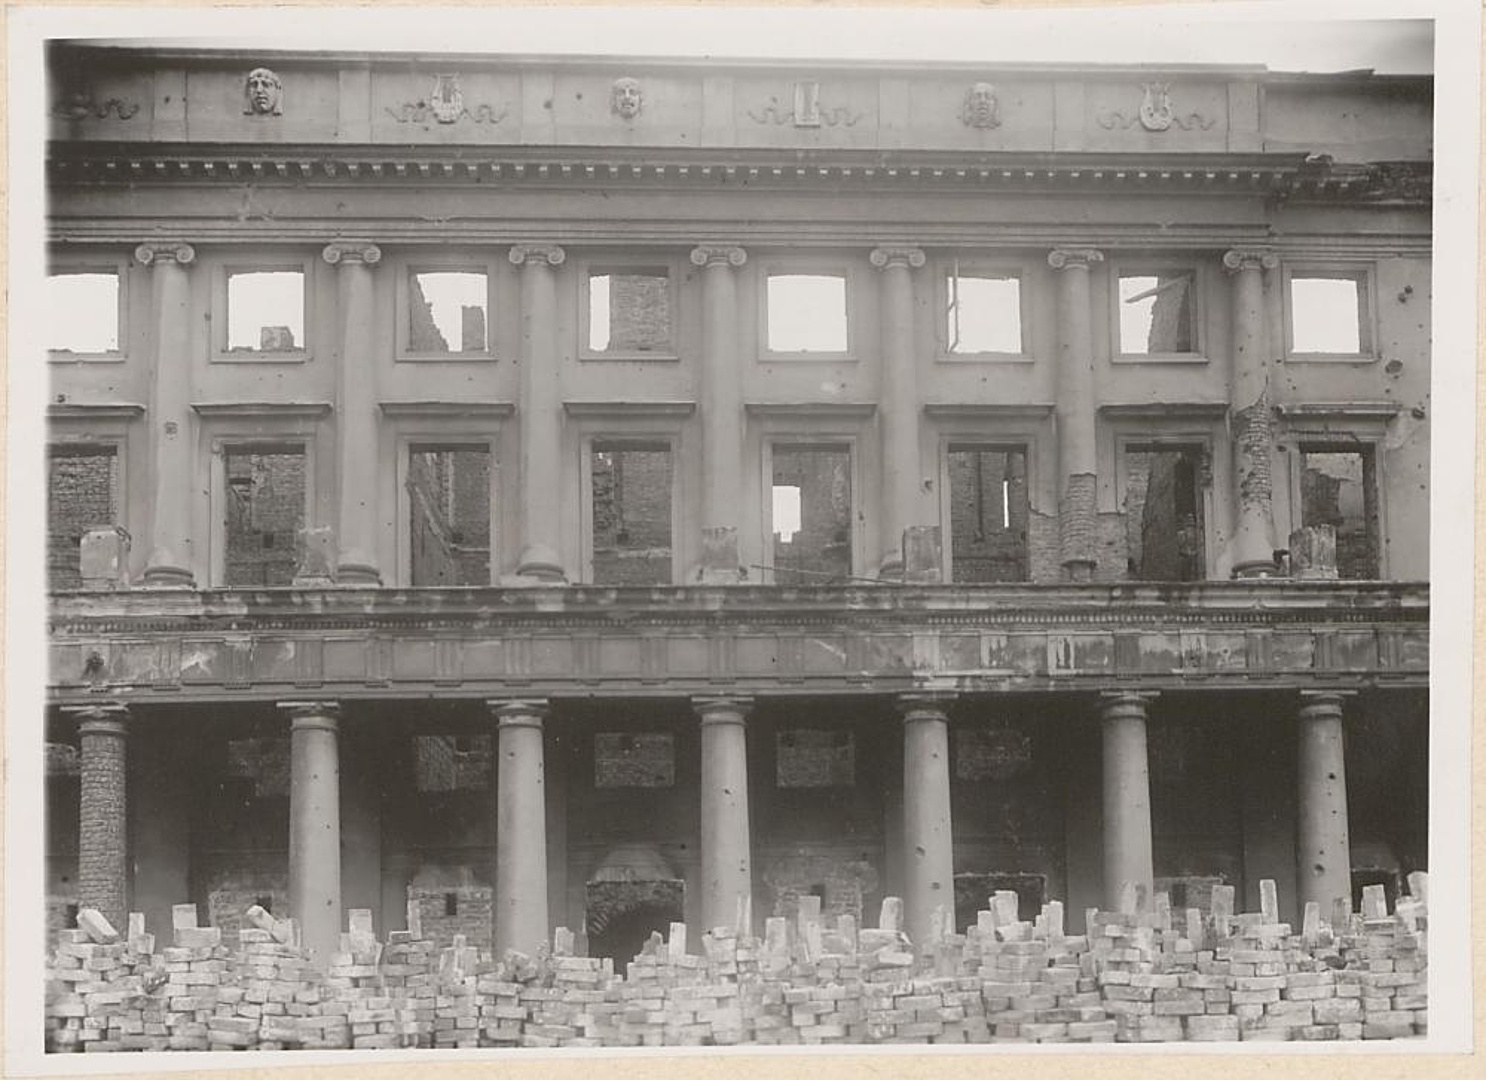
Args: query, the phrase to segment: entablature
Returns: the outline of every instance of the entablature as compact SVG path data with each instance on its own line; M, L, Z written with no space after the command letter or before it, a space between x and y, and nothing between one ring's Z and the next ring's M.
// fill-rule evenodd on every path
M1325 686L1338 682L1425 686L1428 674L1428 586L1421 584L1215 582L1191 585L780 588L731 587L402 590L326 589L188 592L160 589L52 596L50 690L53 701L94 700L100 692L123 698L211 699L312 688L345 696L411 696L538 690L544 694L662 694L703 686L749 692L853 692L935 686L974 690L1098 687Z

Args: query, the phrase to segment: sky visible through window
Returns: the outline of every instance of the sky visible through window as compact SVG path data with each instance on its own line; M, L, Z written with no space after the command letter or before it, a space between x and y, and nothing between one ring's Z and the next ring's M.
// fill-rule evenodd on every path
M767 279L768 350L775 352L828 352L843 353L847 351L846 279L839 275L772 274Z
M297 270L232 272L228 278L228 350L259 350L265 348L264 328L287 328L292 338L292 348L301 349L305 347L304 326L304 274Z
M433 322L451 351L461 351L465 336L464 331L463 311L467 307L475 307L485 312L488 294L486 275L482 273L466 271L426 271L415 274L428 305ZM484 347L484 342L478 342L475 347Z
M1360 325L1359 283L1356 279L1291 276L1292 353L1357 354L1361 352Z
M87 272L52 275L48 283L48 303L49 349L88 354L116 352L119 348L119 277L113 272Z

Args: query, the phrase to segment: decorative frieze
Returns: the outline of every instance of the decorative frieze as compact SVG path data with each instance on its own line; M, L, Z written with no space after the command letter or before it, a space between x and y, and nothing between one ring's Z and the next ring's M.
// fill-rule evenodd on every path
M961 121L965 126L980 129L992 129L1000 126L1001 122L996 87L988 82L978 81L967 88L961 110Z
M1117 109L1100 111L1096 116L1096 122L1106 130L1133 128L1138 123L1144 130L1154 133L1164 132L1173 127L1186 132L1195 129L1205 131L1213 127L1217 121L1195 111L1179 116L1172 103L1169 83L1149 82L1142 85L1142 102L1132 114Z
M384 110L396 122L402 124L423 124L431 120L441 125L452 125L464 120L477 124L499 124L510 111L503 108L498 114L489 104L477 104L472 108L466 104L457 74L439 74L434 77L434 82L428 97L415 101L405 102L395 108L388 105Z
M776 95L771 95L767 104L757 110L749 110L746 115L756 123L780 126L790 124L798 128L817 128L823 125L830 127L842 126L849 127L856 125L865 115L844 106L822 107L820 100L820 85L817 80L796 81L793 90L792 108L786 108Z
M610 98L610 109L613 114L623 120L631 120L638 116L643 107L643 92L639 80L632 77L620 77L612 84Z

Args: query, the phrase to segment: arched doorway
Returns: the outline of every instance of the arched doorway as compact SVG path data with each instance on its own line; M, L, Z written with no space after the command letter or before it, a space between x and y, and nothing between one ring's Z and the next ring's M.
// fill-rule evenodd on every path
M622 845L611 850L591 876L585 887L585 928L589 956L611 958L617 973L622 974L653 932L668 934L670 923L683 920L685 883L656 849L648 845Z

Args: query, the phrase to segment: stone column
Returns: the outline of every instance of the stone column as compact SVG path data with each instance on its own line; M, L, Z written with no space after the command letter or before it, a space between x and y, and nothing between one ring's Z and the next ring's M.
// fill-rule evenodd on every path
M1223 262L1232 277L1232 358L1229 424L1233 439L1234 489L1237 502L1232 550L1232 575L1239 578L1276 576L1274 559L1271 464L1273 445L1268 358L1266 354L1263 294L1263 272L1278 265L1277 257L1269 250L1233 250L1224 253Z
M1091 265L1104 260L1102 252L1088 248L1057 248L1048 255L1048 264L1059 273L1057 308L1059 324L1056 415L1062 483L1059 510L1061 560L1065 581L1090 582L1096 565L1096 482L1095 399L1093 368L1093 340L1089 274Z
M907 694L897 699L904 721L904 891L906 931L917 946L928 941L937 907L954 916L953 864L947 708L952 698L943 695Z
M904 579L904 534L909 527L919 525L919 378L915 348L913 286L912 270L923 266L926 258L921 248L904 246L879 246L870 253L871 264L882 271L882 293L879 307L882 366L878 414L881 427L882 475L879 546L882 552L877 576L887 581Z
M196 256L191 245L177 242L147 242L136 247L135 258L142 265L152 267L151 332L155 348L150 376L149 424L152 467L151 506L152 510L151 543L142 583L150 587L192 587L195 558L190 519L190 500L193 489L190 405L193 324L187 268Z
M1299 711L1297 859L1300 910L1307 902L1316 901L1323 913L1330 913L1334 899L1344 897L1350 902L1352 894L1343 726L1344 693L1332 691L1302 692L1302 703Z
M494 701L486 702L497 718L498 736L496 876L495 881L495 950L498 957L511 948L532 956L548 939L549 925L543 721L548 711L545 701Z
M521 298L521 351L519 389L521 456L519 473L522 542L516 574L540 583L561 584L567 580L561 561L561 414L555 268L565 261L565 249L555 245L516 245L509 252L510 263L522 267Z
M338 946L342 923L339 746L338 742L339 706L334 702L300 701L279 704L290 720L291 748L289 864L289 899L291 916L300 923L303 942L322 969Z
M747 763L746 718L751 703L743 699L709 698L692 701L701 723L701 850L703 930L737 926L741 902L745 911L751 913L752 882Z
M1148 909L1153 900L1153 857L1147 734L1147 699L1152 695L1127 692L1105 694L1101 707L1103 736L1103 814L1104 846L1103 891L1107 910L1118 911L1122 892L1126 884L1134 884Z
M704 323L705 341L702 359L702 556L696 577L702 584L737 584L747 579L739 558L739 493L742 489L743 419L741 378L737 350L739 326L735 270L746 263L746 252L742 247L727 245L700 245L689 254L693 265L704 268Z
M376 560L378 481L377 424L375 378L378 334L371 268L381 260L381 250L367 241L337 241L324 247L322 256L327 263L338 268L339 315L337 405L339 500L337 527L338 556L335 577L338 584L375 586L382 583Z
M129 853L127 841L126 744L127 706L113 703L67 708L62 711L77 717L80 742L80 798L78 888L79 906L98 909L122 935L127 930Z

